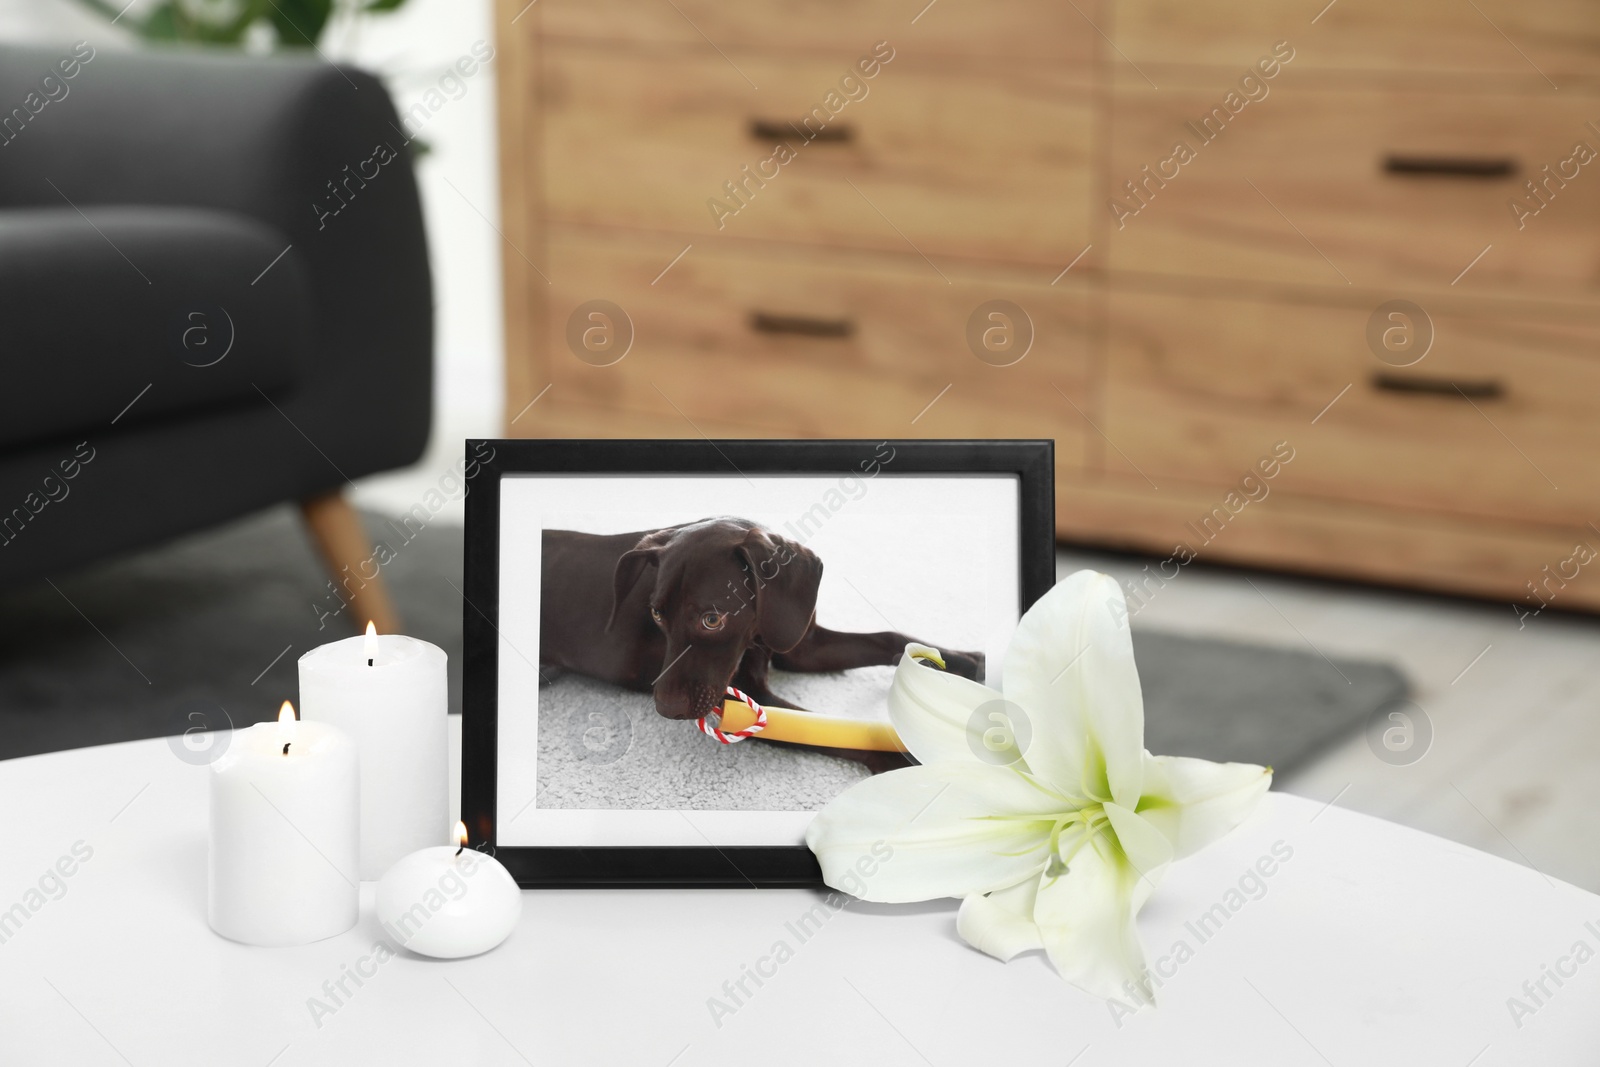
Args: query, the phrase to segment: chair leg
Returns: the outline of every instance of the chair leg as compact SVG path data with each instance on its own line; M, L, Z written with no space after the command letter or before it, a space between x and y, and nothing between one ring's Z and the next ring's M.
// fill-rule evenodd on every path
M341 596L348 599L352 626L361 631L370 619L379 633L400 633L400 621L380 575L375 573L374 544L365 532L360 516L340 491L334 491L301 502L300 507L306 525Z

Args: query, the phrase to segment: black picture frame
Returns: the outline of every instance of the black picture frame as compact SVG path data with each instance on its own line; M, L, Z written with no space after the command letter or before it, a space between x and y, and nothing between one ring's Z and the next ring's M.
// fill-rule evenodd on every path
M475 845L495 855L523 888L698 888L811 887L823 884L816 858L805 846L496 846L497 823L501 480L507 474L840 474L855 471L862 458L886 444L894 449L894 474L1009 474L1018 477L1018 575L1021 610L1025 611L1054 584L1054 442L1050 440L684 440L475 439L465 442L470 464L465 509L463 722L460 811Z

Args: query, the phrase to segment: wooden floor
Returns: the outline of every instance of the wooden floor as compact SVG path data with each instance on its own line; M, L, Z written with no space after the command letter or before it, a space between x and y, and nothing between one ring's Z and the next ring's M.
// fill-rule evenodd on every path
M1413 698L1432 725L1433 739L1424 757L1405 766L1379 760L1363 736L1354 736L1299 773L1279 779L1275 788L1389 819L1505 857L1592 891L1600 891L1600 647L1600 619L1552 612L1520 621L1510 605L1446 599L1387 590L1205 567L1197 562L1152 594L1133 619L1134 626L1318 650L1321 654L1382 658L1399 666L1413 682ZM1071 549L1058 552L1058 577L1086 566L1128 581L1140 574L1148 560Z

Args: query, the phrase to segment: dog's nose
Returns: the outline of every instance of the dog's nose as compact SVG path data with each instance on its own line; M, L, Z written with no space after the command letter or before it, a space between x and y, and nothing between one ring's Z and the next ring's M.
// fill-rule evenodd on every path
M708 688L697 688L691 692L663 694L658 692L655 699L656 710L662 717L672 720L686 720L697 719L709 714L717 708L716 694Z
M655 707L658 714L669 720L682 720L698 718L699 714L696 710L693 702L679 698L664 698L658 695L655 701Z
M686 706L681 706L676 709L670 709L664 708L658 704L657 708L658 714L667 719L677 721L699 719L704 714Z

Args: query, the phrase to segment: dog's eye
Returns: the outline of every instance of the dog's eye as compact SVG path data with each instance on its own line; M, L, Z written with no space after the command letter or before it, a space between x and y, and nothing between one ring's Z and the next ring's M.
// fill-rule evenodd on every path
M701 616L700 620L703 626L709 630L718 630L723 627L725 620L725 615L714 612L707 612Z
M659 609L652 607L650 611L651 616L654 621L659 624L663 621L663 616Z

